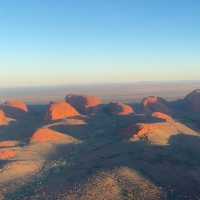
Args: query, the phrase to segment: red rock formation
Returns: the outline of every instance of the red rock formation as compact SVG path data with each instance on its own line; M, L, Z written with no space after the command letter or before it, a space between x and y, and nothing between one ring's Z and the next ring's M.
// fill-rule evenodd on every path
M133 136L134 139L146 139L147 138L149 134L151 134L152 131L156 131L155 130L156 127L152 127L152 126L146 124L146 125L139 127L139 131L135 134Z
M76 108L79 112L85 114L89 112L98 107L98 106L102 104L101 98L100 100L98 97L92 96L75 95L73 95L73 94L71 95L67 95L65 99L66 99L66 101Z
M115 115L119 115L122 116L134 114L134 111L132 107L128 105L124 104L120 102L116 102L115 104L114 102L109 104L108 103L107 108L106 106L108 112Z
M188 109L193 112L200 112L200 89L197 89L191 92L191 93L186 96L184 100Z
M72 117L80 115L78 111L72 106L68 103L63 101L64 102L59 102L51 103L48 110L48 120L52 120L52 121L56 120L60 120L68 117Z
M1 108L9 118L17 119L17 120L21 118L27 116L25 115L28 111L28 108L26 104L23 102L16 100L11 100L6 102L0 106Z
M175 120L171 119L173 118L168 115L160 112L156 112L152 113L152 116L159 119L163 120L170 123L174 121Z
M1 109L0 112L0 125L6 125L10 122L9 121L5 114Z
M11 100L6 102L5 101L5 105L8 107L14 108L24 112L28 112L28 108L26 104L24 102L17 100Z
M15 147L20 144L18 143L20 142L13 140L7 140L5 141L1 141L0 144L0 148L14 147Z
M38 130L33 134L33 135L31 139L31 142L34 143L44 143L48 142L53 143L73 143L78 141L74 138L68 135L66 135L61 133L48 128L42 128Z
M138 126L139 130L134 136L135 137L142 139L144 138L155 131L155 130L163 128L162 127L162 125L160 124L141 124Z
M16 157L16 152L12 150L7 150L3 151L0 151L0 160L5 160L10 159Z
M154 96L150 96L142 100L142 106L145 112L149 113L156 112L160 112L170 114L171 112L170 108L168 106L168 102L162 98Z
M138 127L139 131L134 134L133 137L135 139L144 139L152 143L165 145L167 144L169 140L172 135L175 135L179 133L179 130L175 127L177 126L173 126L173 124L165 123L154 123L152 124L139 124Z

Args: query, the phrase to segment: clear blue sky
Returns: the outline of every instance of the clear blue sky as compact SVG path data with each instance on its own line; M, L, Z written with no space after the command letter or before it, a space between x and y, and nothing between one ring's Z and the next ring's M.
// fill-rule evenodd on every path
M144 80L200 80L200 0L132 0L7 0L0 3L0 86L37 85L46 85L80 83L129 82Z

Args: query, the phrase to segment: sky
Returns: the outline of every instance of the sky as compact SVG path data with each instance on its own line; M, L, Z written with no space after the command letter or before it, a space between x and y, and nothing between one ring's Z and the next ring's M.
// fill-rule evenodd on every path
M113 83L124 83L138 81L162 81L185 80L200 80L200 0L194 0L89 0L9 0L5 1L0 1L0 87L33 86L72 84Z

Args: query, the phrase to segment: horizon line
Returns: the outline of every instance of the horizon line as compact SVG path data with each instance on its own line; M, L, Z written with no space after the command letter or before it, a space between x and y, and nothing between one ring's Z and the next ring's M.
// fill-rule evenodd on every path
M102 82L81 83L57 84L52 84L46 85L48 84L36 85L28 85L6 86L0 86L0 89L12 89L29 88L48 88L61 87L65 87L86 86L95 86L112 85L128 85L132 84L147 83L166 83L189 82L200 82L200 80L137 80L139 81L135 80L137 81L121 82L106 82L102 83Z

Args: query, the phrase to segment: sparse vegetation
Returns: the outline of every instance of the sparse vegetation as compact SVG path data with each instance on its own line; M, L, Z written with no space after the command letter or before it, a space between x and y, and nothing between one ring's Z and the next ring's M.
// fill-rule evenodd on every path
M1 151L17 152L16 156L7 160L2 160L2 169L0 172L0 179L2 200L34 200L36 199L61 200L155 200L198 199L200 174L199 167L200 161L199 157L200 149L200 137L198 132L188 127L169 116L160 112L154 113L152 116L144 111L143 116L136 113L129 115L115 115L104 111L105 107L100 107L91 111L91 108L86 115L76 116L46 124L46 109L31 107L29 111L16 116L16 121L1 130L2 134ZM13 132L18 129L21 130L21 135ZM139 122L139 129L134 127ZM14 135L8 135L11 130ZM131 132L126 135L126 131ZM186 119L193 119L189 117Z

